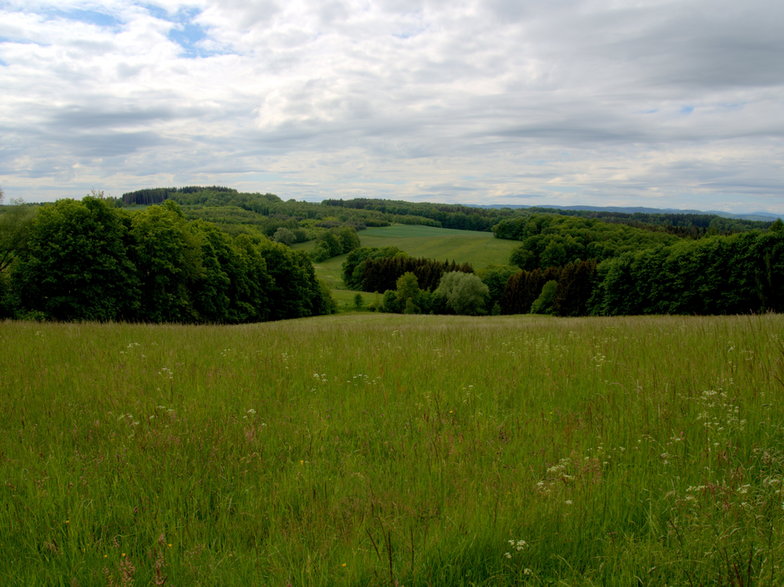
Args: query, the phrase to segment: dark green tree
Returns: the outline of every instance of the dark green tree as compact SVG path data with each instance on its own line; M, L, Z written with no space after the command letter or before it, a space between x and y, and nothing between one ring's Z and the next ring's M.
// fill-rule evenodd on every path
M105 200L86 196L82 201L67 199L40 208L31 223L25 247L20 251L12 275L12 293L21 313L33 312L48 319L59 320L124 320L134 318L138 309L140 287L136 269L128 254L130 242L130 218L122 211L112 208Z
M512 276L519 271L517 268L509 265L491 265L477 272L477 274L488 287L488 306L492 307L496 304L500 304L498 309L500 313L500 305L507 283Z
M152 322L197 322L199 318L193 294L199 281L203 279L205 273L202 261L201 239L190 229L178 205L170 200L160 205L154 205L133 215L131 233L133 240L132 258L137 268L141 284L140 319Z
M19 203L14 205L0 207L0 274L9 268L13 261L22 251L26 245L36 208L32 206Z
M558 282L554 280L548 280L543 286L540 294L532 304L530 309L530 313L535 314L553 314L553 304L557 294Z
M596 261L583 261L568 264L561 269L555 297L552 302L553 313L559 316L582 316L588 314L588 303L593 292L596 270Z

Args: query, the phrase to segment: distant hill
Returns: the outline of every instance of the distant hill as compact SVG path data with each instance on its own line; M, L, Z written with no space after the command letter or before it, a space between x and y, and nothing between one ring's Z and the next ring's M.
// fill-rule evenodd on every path
M779 218L784 219L784 216L766 212L758 212L738 214L719 211L705 211L685 209L639 207L597 206L588 206L524 205L492 204L494 205L470 205L478 208L495 209L509 208L514 209L548 209L605 212L628 214L671 214L694 215L709 215L746 220L766 222L771 222Z

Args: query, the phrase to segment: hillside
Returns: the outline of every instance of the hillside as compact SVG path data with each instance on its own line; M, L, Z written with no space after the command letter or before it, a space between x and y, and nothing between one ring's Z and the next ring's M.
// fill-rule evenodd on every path
M474 269L479 270L490 265L506 265L512 252L520 244L514 241L494 238L492 233L439 228L419 225L394 225L387 227L369 228L359 232L361 247L385 247L394 246L414 257L432 258L441 261L454 261L470 264ZM341 267L347 255L342 255L314 264L317 276L329 286L340 308L350 306L357 292L346 288L341 276ZM314 242L292 245L295 249L307 251L312 250ZM376 298L372 295L367 300Z
M317 314L331 311L333 306L315 279L314 270L344 306L365 303L346 287L381 293L397 289L397 280L407 273L415 274L410 296L397 293L380 307L391 312L407 298L410 310L424 313L463 312L457 300L470 295L476 313L528 313L538 299L537 310L558 315L675 313L718 314L781 310L784 233L782 222L760 223L705 215L502 209L364 199L315 202L284 201L274 194L242 193L224 187L194 187L141 190L116 199L94 196L22 210L17 206L0 215L0 316L24 318L174 321L179 322L242 322ZM443 275L458 272L474 274L448 287L436 293ZM108 240L101 246L86 236L93 229ZM299 289L305 297L291 304L287 298ZM345 277L340 273L344 259L349 259Z

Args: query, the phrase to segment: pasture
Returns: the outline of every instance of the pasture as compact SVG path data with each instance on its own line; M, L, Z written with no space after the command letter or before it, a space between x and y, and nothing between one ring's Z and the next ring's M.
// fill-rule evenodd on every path
M471 264L476 271L491 265L507 265L512 251L521 244L517 241L496 239L491 232L470 231L438 228L418 225L403 225L399 224L386 227L369 228L359 232L361 247L384 247L395 246L413 257L417 257ZM344 309L353 305L356 292L346 289L341 276L342 265L346 255L341 255L313 265L317 274L330 288L339 308ZM314 246L313 241L292 247L308 251ZM376 299L376 294L363 294L364 302L368 304Z
M0 583L6 585L54 584L283 585L736 584L784 583L784 316L584 318L403 316L365 313L233 327L0 322L0 529Z

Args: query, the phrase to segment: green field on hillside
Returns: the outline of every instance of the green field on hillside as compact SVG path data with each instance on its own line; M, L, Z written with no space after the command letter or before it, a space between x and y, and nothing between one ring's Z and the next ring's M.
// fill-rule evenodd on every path
M578 318L417 316L363 313L230 327L0 322L0 505L0 585L461 585L566 584L617 585L774 585L784 583L784 319L779 315L731 317Z
M412 256L471 264L476 271L490 265L507 265L511 253L520 243L516 241L497 239L490 232L469 231L439 228L417 225L394 225L387 227L370 228L358 232L362 247L382 247L395 246ZM356 292L345 289L341 275L341 268L346 256L342 255L314 265L318 277L326 282L332 290L333 296L341 308L352 305ZM313 243L309 242L293 247L306 251L312 249ZM366 304L375 298L375 294L364 294Z
M416 225L394 225L389 227L369 228L359 233L362 247L378 247L395 246L415 257L423 257L443 261L467 262L477 269L494 264L507 264L511 253L520 243L516 241L497 239L489 232L455 230Z

